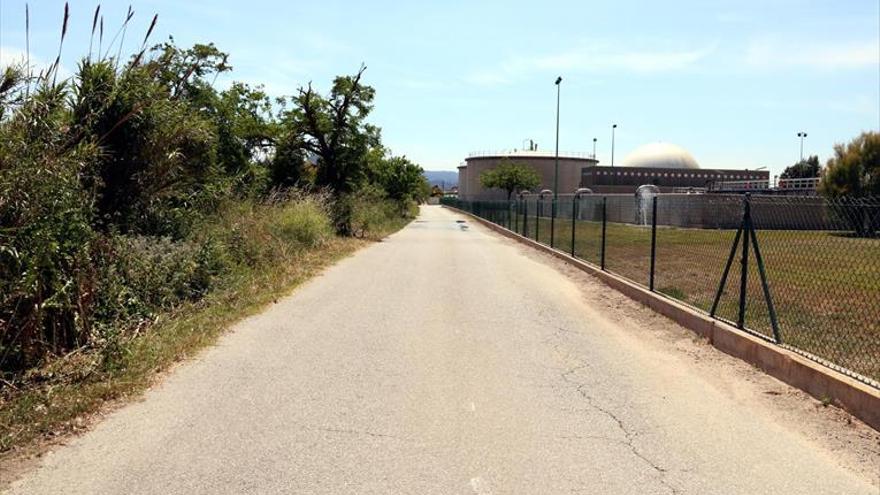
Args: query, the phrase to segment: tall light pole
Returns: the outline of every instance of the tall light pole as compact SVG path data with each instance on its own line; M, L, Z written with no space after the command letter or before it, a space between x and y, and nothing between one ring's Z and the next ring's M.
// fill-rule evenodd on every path
M593 149L592 158L595 159L596 157L596 150L597 138L594 137L593 140Z
M613 124L612 127L612 140L611 161L611 167L615 166L614 165L614 161L615 139L615 131L617 127L617 124Z
M558 195L558 182L559 160L559 144L560 100L562 78L560 76L556 79L555 84L557 87L557 101L556 124L556 144L554 172L553 200L551 214L551 232L550 245L552 249L554 246L555 221Z
M797 135L800 139L800 159L801 163L803 160L803 150L804 138L808 137L806 132L798 132Z

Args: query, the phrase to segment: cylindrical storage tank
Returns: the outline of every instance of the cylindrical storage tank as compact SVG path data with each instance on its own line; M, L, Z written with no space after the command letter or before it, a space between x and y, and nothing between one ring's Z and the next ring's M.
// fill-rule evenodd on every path
M467 199L468 194L467 185L467 165L462 165L458 167L458 197L461 199Z
M473 155L466 159L467 167L467 195L473 199L506 199L506 192L497 189L485 190L480 183L480 176L483 172L494 169L505 160L526 165L534 169L539 175L542 182L531 190L536 191L547 189L553 190L556 159L553 154L524 151L520 152L477 155ZM558 194L572 194L579 188L583 169L597 165L597 160L583 156L572 154L560 154L559 159Z

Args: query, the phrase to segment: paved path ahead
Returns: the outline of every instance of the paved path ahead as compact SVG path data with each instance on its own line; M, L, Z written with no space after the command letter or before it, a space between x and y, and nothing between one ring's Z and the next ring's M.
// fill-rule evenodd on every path
M617 327L613 317L586 303L580 287L562 273L508 241L442 208L426 207L418 220L396 235L339 263L260 315L246 320L193 362L179 368L141 400L116 412L87 434L46 456L43 465L12 486L12 494L211 494L230 493L386 494L725 493L874 493L879 491L872 481L840 466L828 451L750 407L748 398L736 397L690 368L686 360L643 345Z

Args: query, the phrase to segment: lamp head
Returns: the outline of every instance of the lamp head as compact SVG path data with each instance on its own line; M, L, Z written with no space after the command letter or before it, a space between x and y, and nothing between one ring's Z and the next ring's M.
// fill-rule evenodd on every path
M562 77L561 76L557 77L557 78L555 82L555 85L559 85L561 83L562 79Z

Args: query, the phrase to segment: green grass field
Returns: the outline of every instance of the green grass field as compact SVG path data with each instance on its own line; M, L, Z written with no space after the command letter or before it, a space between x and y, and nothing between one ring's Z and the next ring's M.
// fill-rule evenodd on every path
M765 265L771 294L777 313L782 342L880 382L880 239L855 238L843 233L816 231L766 230L756 234ZM655 290L708 312L716 293L735 235L736 230L725 230L657 227ZM615 223L607 223L606 269L645 286L649 283L651 239L651 227ZM772 328L753 252L750 245L750 261L748 273L746 327L772 339ZM574 226L574 251L576 256L598 265L601 252L601 222L577 221ZM736 255L716 316L732 321L737 320L740 277L740 248ZM572 223L570 219L556 219L554 247L569 252L572 244ZM551 220L542 218L537 227L537 240L550 245ZM528 238L536 238L535 218L529 218Z

